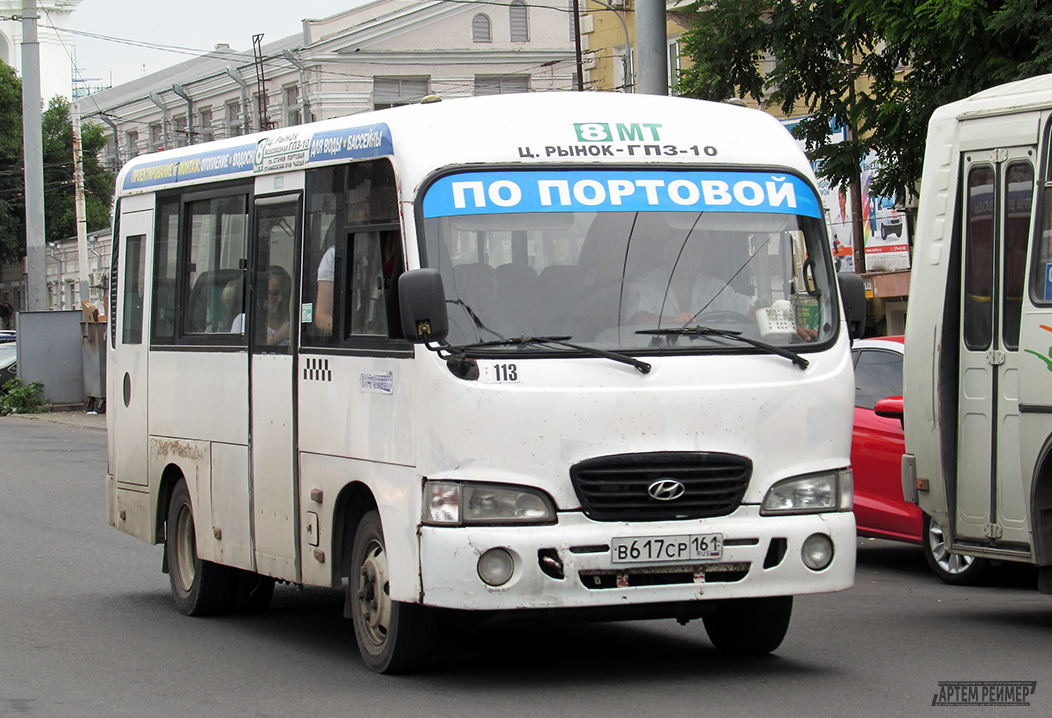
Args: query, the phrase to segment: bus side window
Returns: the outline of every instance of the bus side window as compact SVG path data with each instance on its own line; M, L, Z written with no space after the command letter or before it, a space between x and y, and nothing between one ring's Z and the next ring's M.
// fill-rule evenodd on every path
M178 197L161 199L158 206L157 226L155 236L155 250L151 337L154 344L175 344L175 334L177 248L179 209L180 203Z
M300 321L303 346L335 347L354 337L372 342L380 339L401 338L400 321L390 308L396 305L395 280L403 267L400 237L398 231L398 212L393 168L387 159L312 169L307 172L305 197L306 217Z
M362 231L351 235L349 251L352 270L346 274L350 279L347 295L346 314L349 318L349 336L371 336L387 338L402 337L397 307L396 282L402 270L400 237L396 231Z
M994 174L992 168L985 166L975 166L969 172L966 185L965 252L964 287L965 294L963 324L965 345L969 350L978 351L989 348L992 338L994 212Z
M1034 168L1029 162L1017 162L1009 166L1006 173L1005 191L1007 195L1002 205L1005 214L1004 249L1004 278L1002 291L1003 321L1003 340L1007 349L1018 350L1027 252L1030 235L1034 182Z
M122 335L122 344L142 344L144 283L145 275L145 255L143 246L146 235L127 236L126 243L126 255L124 267L125 274L124 291L124 305Z
M244 312L243 293L235 291L239 283L243 283L247 249L248 211L247 196L239 195L211 198L188 203L188 218L189 226L187 271L184 282L182 323L184 334L225 334L237 337L236 342L240 342L240 332L232 327L236 318Z

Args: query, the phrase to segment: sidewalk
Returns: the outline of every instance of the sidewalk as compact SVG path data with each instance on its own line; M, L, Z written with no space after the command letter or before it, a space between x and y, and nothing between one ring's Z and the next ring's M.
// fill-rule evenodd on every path
M106 431L106 414L93 413L89 414L79 409L74 411L54 411L35 414L16 414L0 417L0 425L6 421L40 421L100 431Z

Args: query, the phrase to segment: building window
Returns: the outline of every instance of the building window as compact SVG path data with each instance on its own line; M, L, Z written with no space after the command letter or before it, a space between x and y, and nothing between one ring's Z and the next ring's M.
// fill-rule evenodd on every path
M523 0L513 0L510 5L510 38L512 42L525 42L529 41L528 7Z
M619 46L614 48L613 57L615 91L624 92L633 92L634 80L632 69L634 64L634 54L630 46Z
M172 142L175 147L182 147L188 145L188 136L187 117L184 115L174 117L173 121L174 135Z
M283 89L283 96L285 115L285 122L286 126L295 126L303 123L302 107L300 101L300 92L298 86L291 86Z
M164 149L163 144L163 130L160 123L149 124L149 151L159 151Z
M126 138L128 158L133 158L139 155L139 148L138 144L139 140L139 136L138 131L132 130L126 132Z
M425 76L421 77L373 77L373 99L374 109L383 109L396 106L419 103L429 92L430 77Z
M492 41L491 26L490 18L485 13L478 13L473 17L472 24L472 40L476 43L488 43Z
M215 135L213 125L213 113L211 108L201 109L199 115L200 128L198 130L201 141L206 142L210 142L215 139Z
M485 95L508 94L529 92L530 86L530 77L526 75L498 75L494 76L482 75L476 75L474 85L474 95L479 96Z
M226 102L225 109L225 122L227 130L227 137L239 136L245 133L241 117L241 109L239 101Z
M668 86L670 95L678 94L678 88L680 64L680 46L679 39L668 40L667 48Z

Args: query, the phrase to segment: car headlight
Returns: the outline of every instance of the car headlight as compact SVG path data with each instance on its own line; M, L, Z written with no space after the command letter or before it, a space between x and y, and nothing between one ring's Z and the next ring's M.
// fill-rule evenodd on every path
M783 480L775 484L767 493L761 507L761 515L800 514L851 510L853 506L853 476L850 468L807 475Z
M553 523L556 517L553 503L544 493L538 490L520 486L446 481L425 481L423 523L435 525L534 524Z

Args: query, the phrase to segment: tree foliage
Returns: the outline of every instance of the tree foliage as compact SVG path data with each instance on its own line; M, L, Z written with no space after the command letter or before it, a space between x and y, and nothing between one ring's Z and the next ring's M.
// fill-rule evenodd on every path
M45 232L47 241L51 242L71 237L77 234L73 165L73 132L69 101L55 96L42 116L45 201ZM98 161L98 155L108 140L101 126L93 123L83 123L81 129L86 219L88 232L109 226L109 211L114 189L114 176Z
M0 264L16 261L25 256L26 244L21 82L11 67L0 62ZM45 239L50 242L72 237L77 233L74 188L72 127L69 101L55 96L42 114L42 148L44 175ZM84 123L81 131L85 185L85 202L88 232L109 226L109 209L113 194L113 175L99 164L98 154L108 140L99 125Z
M819 174L841 188L852 183L862 159L875 150L881 169L873 184L879 194L913 195L920 179L927 122L936 107L998 84L1052 71L1052 4L1044 0L710 0L695 4L696 26L683 37L684 52L695 64L681 75L682 94L707 99L748 98L790 114L802 107L810 114L793 132L806 143L811 159L820 161ZM855 131L844 142L831 142L831 127L846 127Z
M23 152L21 104L21 82L11 67L0 61L0 264L16 260L24 255L25 236L23 192L24 188L22 157Z

